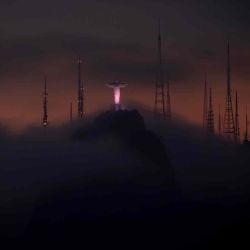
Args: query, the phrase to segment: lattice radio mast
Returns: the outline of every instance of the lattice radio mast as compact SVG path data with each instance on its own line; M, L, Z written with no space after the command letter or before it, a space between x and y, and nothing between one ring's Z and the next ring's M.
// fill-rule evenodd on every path
M236 142L238 142L239 144L240 140L240 130L239 119L238 104L238 94L236 90L236 94L235 107L235 138Z
M164 78L162 60L162 43L161 34L160 23L159 21L159 25L158 44L158 63L156 80L155 91L155 104L154 111L156 115L159 115L164 117L165 118L166 118L165 101L164 82Z
M210 87L209 92L209 104L207 116L207 128L208 132L213 133L214 133L214 115L213 111L212 98L212 90Z
M231 74L230 55L230 44L228 39L227 52L227 91L226 96L225 111L224 118L223 131L226 138L230 140L233 140L235 136L235 128L233 110L232 105L231 86Z
M45 77L44 87L43 102L43 121L42 123L45 129L48 125L48 99L47 84L47 78Z
M206 128L207 122L208 110L208 106L207 91L207 75L205 74L204 92L203 110L203 128Z
M78 61L78 101L77 99L78 105L78 118L81 119L83 118L84 112L84 92L82 76L81 68L82 62L81 58L79 56Z

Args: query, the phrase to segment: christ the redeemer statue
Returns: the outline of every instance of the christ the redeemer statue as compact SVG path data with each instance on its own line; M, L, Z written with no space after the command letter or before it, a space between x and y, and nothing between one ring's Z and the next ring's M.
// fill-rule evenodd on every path
M115 110L119 110L121 108L120 99L121 92L120 92L121 90L120 89L125 87L129 84L125 83L123 83L119 81L115 81L106 85L109 86L107 87L113 88L114 92L114 104Z

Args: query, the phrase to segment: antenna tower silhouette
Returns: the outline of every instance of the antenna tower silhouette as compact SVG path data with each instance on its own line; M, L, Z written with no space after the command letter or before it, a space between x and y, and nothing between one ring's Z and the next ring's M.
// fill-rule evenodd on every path
M222 129L221 116L220 106L219 104L219 109L218 122L218 131L219 135L221 135Z
M236 142L240 142L240 132L239 119L238 104L238 94L236 90L236 94L235 107L235 138Z
M208 112L208 107L207 92L207 77L205 73L204 93L203 109L203 128L205 128L207 124Z
M245 127L246 125L245 130L245 135L244 142L248 142L248 127L249 123L248 118L248 114L247 105L246 108L246 114Z
M171 112L171 104L170 89L170 83L171 82L167 81L167 97L166 95L167 99L167 108L166 106L167 112L167 119L170 120L171 120L172 115Z
M82 62L81 58L79 56L78 61L78 118L81 119L83 118L84 111L83 107L84 103L84 92L82 76L81 68Z
M157 72L155 88L155 104L154 111L156 115L159 115L164 117L165 118L166 118L165 103L164 83L164 78L162 60L162 45L160 23L159 21L159 25L158 44L158 61Z
M45 129L48 125L48 100L47 85L47 78L45 77L44 87L43 102L43 123L42 123Z
M208 132L213 133L214 133L214 116L213 112L212 99L212 90L210 87L209 92L209 104L207 116L207 128Z
M231 86L231 74L230 55L230 44L228 39L227 52L227 91L226 96L225 111L224 118L223 131L226 138L226 139L233 140L235 136L235 128L233 110L232 105Z

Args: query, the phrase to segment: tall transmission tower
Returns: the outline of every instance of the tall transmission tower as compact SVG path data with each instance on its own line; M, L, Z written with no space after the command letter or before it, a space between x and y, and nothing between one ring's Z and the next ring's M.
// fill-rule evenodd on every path
M214 133L214 116L213 112L212 97L212 90L210 87L209 92L209 104L207 116L207 128L208 132L213 133Z
M82 71L81 73L82 69L81 70L82 61L80 57L78 59L78 118L81 119L83 118L84 112L84 92L82 76Z
M220 105L219 104L219 109L218 122L218 132L220 136L222 132L222 128L221 117Z
M204 92L203 110L203 128L206 128L207 122L208 110L208 106L207 91L207 75L205 74Z
M248 116L247 105L246 108L246 117L245 124L246 128L245 126L245 131L244 142L247 142L248 144L248 124L249 126Z
M238 94L236 90L235 110L235 140L238 144L240 141L240 132L239 119L238 104Z
M226 97L225 110L223 127L223 131L226 138L226 139L230 140L234 140L235 136L235 127L233 111L232 104L231 85L231 74L230 55L230 44L228 39L227 52L227 88Z
M171 104L170 89L170 83L171 82L167 81L167 97L166 95L167 101L167 105L166 107L167 111L166 109L167 114L165 115L167 115L167 119L170 120L171 120L172 115L171 112Z
M162 61L162 45L161 32L160 23L159 21L159 25L158 44L158 57L157 72L155 88L155 105L154 110L155 114L162 116L166 119L165 101L164 82L164 77Z
M48 99L47 84L47 78L45 77L44 87L43 100L43 121L42 123L45 129L48 125Z

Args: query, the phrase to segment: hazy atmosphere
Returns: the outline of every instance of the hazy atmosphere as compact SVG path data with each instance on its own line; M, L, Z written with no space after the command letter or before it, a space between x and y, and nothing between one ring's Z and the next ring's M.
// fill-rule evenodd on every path
M242 243L249 249L250 207L250 142L249 138L250 94L250 5L247 1L163 0L150 1L90 0L5 0L0 2L0 238L2 246L7 241L8 248L19 249L79 249L154 249L184 250L239 249Z
M86 113L90 114L105 107L109 107L112 101L112 93L104 84L114 80L122 80L129 83L129 87L123 92L123 102L134 101L153 109L158 27L158 19L161 23L163 50L166 74L166 78L170 80L173 112L201 125L202 120L202 97L205 71L207 72L208 84L213 87L215 120L217 116L219 103L224 110L226 83L226 41L229 36L231 43L232 85L233 93L238 89L241 124L245 113L245 105L249 103L249 65L250 37L248 27L250 21L249 14L249 4L244 1L128 1L70 1L62 0L46 1L18 0L14 1L0 1L0 14L1 18L0 27L0 86L1 90L0 107L0 115L2 123L16 130L31 124L39 124L41 119L41 103L44 74L48 79L50 124L57 124L68 120L69 104L72 100L76 112L77 69L77 56L82 56L86 96Z

